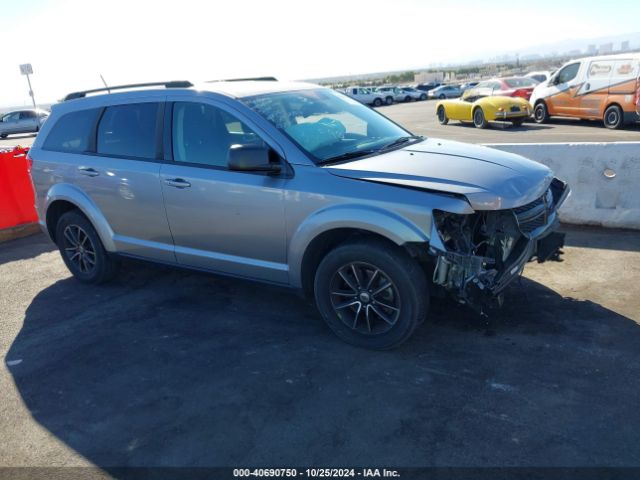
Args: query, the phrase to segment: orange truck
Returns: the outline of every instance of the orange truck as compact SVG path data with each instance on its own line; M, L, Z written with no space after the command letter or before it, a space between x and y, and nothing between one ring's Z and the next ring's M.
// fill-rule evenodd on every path
M545 82L540 83L533 91L530 101L533 107L534 120L538 123L546 123L551 116L574 117L584 119L595 119L602 120L605 127L615 129L640 120L640 53L632 53L604 56L590 57L569 61L564 65Z

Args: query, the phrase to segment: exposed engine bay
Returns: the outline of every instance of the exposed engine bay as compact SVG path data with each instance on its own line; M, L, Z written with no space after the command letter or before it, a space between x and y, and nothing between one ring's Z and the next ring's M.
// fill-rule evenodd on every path
M568 194L567 184L555 178L545 194L529 204L509 210L479 211L470 215L463 215L434 210L434 226L440 241L430 243L430 253L436 255L433 283L442 287L459 301L467 304L485 314L487 309L502 305L502 293L507 286L522 273L526 263L534 258L541 262L552 259L558 259L564 244L564 234L554 231L558 224L556 211Z

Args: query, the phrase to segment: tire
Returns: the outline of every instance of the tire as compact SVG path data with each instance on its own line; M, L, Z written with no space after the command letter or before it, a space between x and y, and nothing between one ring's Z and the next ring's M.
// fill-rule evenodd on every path
M446 98L445 94L440 94L438 98L440 99L444 99Z
M523 125L524 121L524 119L516 119L512 120L512 125L515 127L520 127Z
M84 283L97 284L105 282L114 277L117 272L118 263L115 259L108 255L95 229L86 217L77 210L71 210L60 217L56 229L56 241L64 262L76 279Z
M473 122L476 128L485 129L488 125L488 123L481 107L477 107L473 112Z
M425 94L421 94L420 96L420 100L423 101L427 100L427 95Z
M0 138L3 139L7 138L8 134L4 133L6 134L0 134Z
M321 262L315 274L314 289L316 304L324 320L336 335L346 342L359 347L377 350L391 349L406 341L426 316L429 304L428 288L426 276L420 265L402 249L377 240L365 240L343 244L328 253Z
M383 103L381 99L379 98L375 98L373 104L375 107L380 107Z
M385 98L385 103L386 105L390 105L394 103L393 97L389 96Z
M535 122L541 124L547 123L549 120L549 115L547 107L544 102L540 102L535 105L533 115Z
M442 105L438 107L437 114L438 120L441 125L447 125L449 121L449 118L447 117L445 108Z
M407 103L412 101L412 97L408 96L406 96L404 100Z
M623 112L621 108L617 105L611 105L605 110L603 118L603 122L605 127L611 129L618 129L622 127L623 123Z

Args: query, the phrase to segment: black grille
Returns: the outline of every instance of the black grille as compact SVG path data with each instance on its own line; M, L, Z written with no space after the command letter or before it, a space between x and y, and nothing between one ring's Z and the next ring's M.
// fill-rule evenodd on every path
M552 205L545 203L545 198L547 192L542 196L530 203L513 209L517 219L520 229L524 234L528 234L545 225Z
M521 109L517 106L512 106L510 109L511 112L519 112L520 110Z

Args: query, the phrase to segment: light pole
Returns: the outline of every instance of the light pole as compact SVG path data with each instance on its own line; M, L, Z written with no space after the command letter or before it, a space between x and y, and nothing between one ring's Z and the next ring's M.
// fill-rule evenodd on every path
M29 89L29 94L32 100L32 101L34 108L37 108L35 98L30 81L30 79L29 75L34 73L33 72L32 65L30 64L21 64L20 67L21 74L26 76L27 78Z

